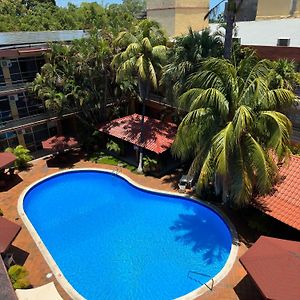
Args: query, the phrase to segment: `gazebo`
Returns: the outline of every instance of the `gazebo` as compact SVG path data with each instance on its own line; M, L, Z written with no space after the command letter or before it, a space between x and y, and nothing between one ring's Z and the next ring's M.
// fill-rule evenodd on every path
M71 137L63 136L54 136L44 141L42 141L42 146L44 150L55 151L53 152L63 153L65 150L73 148L78 146L78 142L75 138Z
M12 243L20 231L21 230L21 226L3 217L0 217L0 254L4 254Z
M296 300L300 299L300 242L286 240L262 236L257 241L240 259L241 264L243 265L249 275L253 280L265 299L287 300L285 299Z
M144 132L143 143L141 140L141 115L137 114L131 115L116 119L101 125L98 129L99 131L127 142L135 146L143 148L157 154L161 154L170 148L175 138L177 130L177 125L173 123L169 122L165 122L145 116L144 120L143 131Z
M7 168L11 167L16 160L16 157L13 153L9 152L1 152L0 155L0 170L5 170Z

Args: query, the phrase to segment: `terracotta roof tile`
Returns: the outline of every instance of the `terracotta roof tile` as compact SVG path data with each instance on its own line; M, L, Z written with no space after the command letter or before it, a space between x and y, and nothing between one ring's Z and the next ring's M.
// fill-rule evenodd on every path
M165 151L170 148L174 140L177 130L177 125L169 122L165 122L145 116L144 123L144 141L142 144L140 139L141 125L141 115L135 114L123 117L104 124L99 127L99 131L106 133L110 135L126 141L138 146L159 154Z
M267 214L273 217L290 226L300 230L300 157L292 156L288 163L280 168L280 173L281 179L275 187L273 192L268 195L257 198L262 210Z

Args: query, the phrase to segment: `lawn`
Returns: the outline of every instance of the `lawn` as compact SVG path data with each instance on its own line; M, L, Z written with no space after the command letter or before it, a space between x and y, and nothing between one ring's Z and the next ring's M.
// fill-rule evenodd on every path
M126 163L123 161L113 156L107 154L103 152L95 152L97 153L93 153L89 158L90 161L100 164L105 164L123 167L131 171L132 172L136 170L136 167Z

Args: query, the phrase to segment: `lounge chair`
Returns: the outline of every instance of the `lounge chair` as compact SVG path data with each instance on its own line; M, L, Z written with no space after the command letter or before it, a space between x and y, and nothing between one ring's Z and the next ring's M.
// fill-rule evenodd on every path
M181 192L185 193L186 192L187 184L185 183L186 184L178 183L179 192Z
M9 269L11 266L16 264L14 260L13 253L6 253L3 259L3 261L7 269Z
M63 300L63 299L59 294L53 282L44 285L36 288L28 289L16 289L16 293L19 300Z

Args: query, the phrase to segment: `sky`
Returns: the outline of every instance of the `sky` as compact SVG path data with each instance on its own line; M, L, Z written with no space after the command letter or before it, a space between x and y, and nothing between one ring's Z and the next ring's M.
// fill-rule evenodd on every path
M68 2L70 2L76 5L80 5L81 2L96 2L106 4L116 3L120 3L123 1L121 0L84 0L56 0L57 5L62 6L66 6ZM210 2L211 7L219 2L221 0L211 0ZM148 0L150 1L152 0Z

